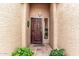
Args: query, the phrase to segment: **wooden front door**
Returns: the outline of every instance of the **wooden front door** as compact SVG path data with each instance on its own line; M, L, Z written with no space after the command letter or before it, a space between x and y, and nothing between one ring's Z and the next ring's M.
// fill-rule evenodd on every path
M31 18L31 43L34 44L42 44L42 18Z

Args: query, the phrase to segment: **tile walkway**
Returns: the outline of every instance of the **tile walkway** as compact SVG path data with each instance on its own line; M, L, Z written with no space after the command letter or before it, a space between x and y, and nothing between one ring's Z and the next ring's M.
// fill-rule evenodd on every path
M51 50L52 50L50 46L47 44L41 45L37 44L39 45L35 44L31 44L30 47L33 51L34 52L34 56L48 56ZM0 56L10 56L6 53L0 53Z
M31 44L30 47L33 51L34 52L34 56L48 56L51 50L52 50L50 46L47 44L41 45L37 44L39 45L35 44Z

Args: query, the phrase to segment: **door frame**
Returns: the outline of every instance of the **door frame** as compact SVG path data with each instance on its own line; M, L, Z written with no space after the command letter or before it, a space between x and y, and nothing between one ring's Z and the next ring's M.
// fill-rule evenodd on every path
M42 26L41 24L42 30L42 45L43 43L43 38L44 40L43 36L44 38L43 33L43 18L41 17L30 17L30 22L31 24L31 19L34 18L41 18ZM32 23L30 26L30 38L31 36L31 32L32 26L31 28ZM31 37L30 40L30 44L32 44L31 41Z

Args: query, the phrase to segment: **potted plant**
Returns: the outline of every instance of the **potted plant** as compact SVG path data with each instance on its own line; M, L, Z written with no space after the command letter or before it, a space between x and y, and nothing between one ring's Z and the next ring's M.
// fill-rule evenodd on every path
M64 49L55 49L51 51L49 55L50 56L64 56Z
M12 56L32 56L34 54L30 48L17 48L16 50L12 52Z

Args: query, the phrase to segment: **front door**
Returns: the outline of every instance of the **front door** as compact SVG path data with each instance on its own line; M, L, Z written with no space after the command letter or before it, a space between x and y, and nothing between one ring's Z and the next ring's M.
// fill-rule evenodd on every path
M34 44L42 44L42 18L31 18L31 43Z

